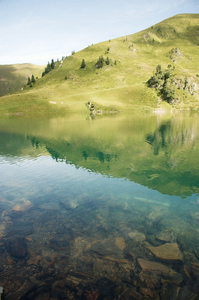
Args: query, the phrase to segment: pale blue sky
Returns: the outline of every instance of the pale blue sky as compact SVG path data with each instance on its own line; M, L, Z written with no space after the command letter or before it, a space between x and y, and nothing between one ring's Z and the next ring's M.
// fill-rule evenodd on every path
M32 1L22 0L0 0L0 64L28 63L41 64L47 64L48 61L70 55L72 50L78 51L81 50L89 45L126 35L135 33L151 26L171 16L182 13L199 13L199 0L141 0L137 1L131 0L93 0L95 1L87 0L83 1L77 0L36 0Z

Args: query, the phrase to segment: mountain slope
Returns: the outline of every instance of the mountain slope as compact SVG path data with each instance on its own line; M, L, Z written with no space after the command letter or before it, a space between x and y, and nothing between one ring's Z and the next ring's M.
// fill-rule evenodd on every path
M18 90L24 86L27 82L27 78L32 76L30 75L35 74L33 75L37 77L41 77L42 72L44 68L44 66L29 64L24 64L4 65L0 65L0 97L8 93L12 93Z
M178 100L174 106L180 108L199 110L199 95L198 91L199 83L199 77L196 76L199 72L197 68L199 43L199 14L182 14L167 19L147 29L135 34L107 41L94 45L92 45L66 58L62 62L57 62L54 69L37 81L32 87L26 86L23 91L13 95L6 96L1 98L1 113L19 113L32 114L49 112L86 111L85 103L92 103L96 109L109 110L130 111L138 109L153 109L163 105L170 106L160 99L157 91L153 88L147 87L146 83L153 74L158 63L165 69L169 65L176 67L174 73L177 82L182 82L181 86L176 86L175 96ZM109 57L109 64L104 63L103 68L96 68L96 64L102 55L106 61ZM187 78L189 86L193 86L193 96L188 89L184 89L183 84ZM82 69L81 64L84 58L87 67Z

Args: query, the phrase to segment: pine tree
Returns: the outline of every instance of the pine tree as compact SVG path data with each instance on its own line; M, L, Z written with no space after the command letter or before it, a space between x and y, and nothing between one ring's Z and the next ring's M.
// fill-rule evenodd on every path
M85 60L83 59L81 64L81 68L85 68L86 67Z
M27 85L30 85L31 81L29 76L28 79Z
M103 67L104 63L104 59L103 56L100 56L98 62L96 64L96 68L98 68L98 69Z
M34 75L32 75L31 80L32 83L35 83L36 79L35 81Z
M51 61L51 69L54 69L55 67L55 63L53 59Z
M45 72L46 74L50 72L51 70L51 66L49 62L48 63L46 69L45 67Z
M110 61L108 57L107 57L106 61L105 61L108 66L110 63Z

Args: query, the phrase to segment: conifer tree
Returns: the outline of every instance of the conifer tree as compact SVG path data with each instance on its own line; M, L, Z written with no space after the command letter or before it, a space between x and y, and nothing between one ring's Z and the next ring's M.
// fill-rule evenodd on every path
M106 61L105 61L108 66L110 63L110 61L108 57L107 57Z
M49 62L48 63L46 69L45 67L45 72L46 74L50 72L51 70L51 66Z
M35 81L34 75L32 75L31 80L32 83L35 83L36 79Z
M55 63L53 59L51 61L51 69L54 69L55 67Z
M30 85L31 81L29 76L28 79L27 85Z
M104 59L103 56L100 56L98 62L96 64L96 68L98 68L98 69L103 67L104 63Z
M85 60L83 59L81 64L81 68L85 68L86 67Z

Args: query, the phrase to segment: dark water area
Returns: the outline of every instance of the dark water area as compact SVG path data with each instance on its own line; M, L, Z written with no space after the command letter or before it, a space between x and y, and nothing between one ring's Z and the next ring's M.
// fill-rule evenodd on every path
M84 115L69 115L64 118L34 119L27 119L23 117L0 117L0 285L3 289L3 299L53 300L58 299L104 300L109 299L156 299L177 299L181 300L199 299L199 114L179 113L177 114L147 114L103 116L94 118Z

